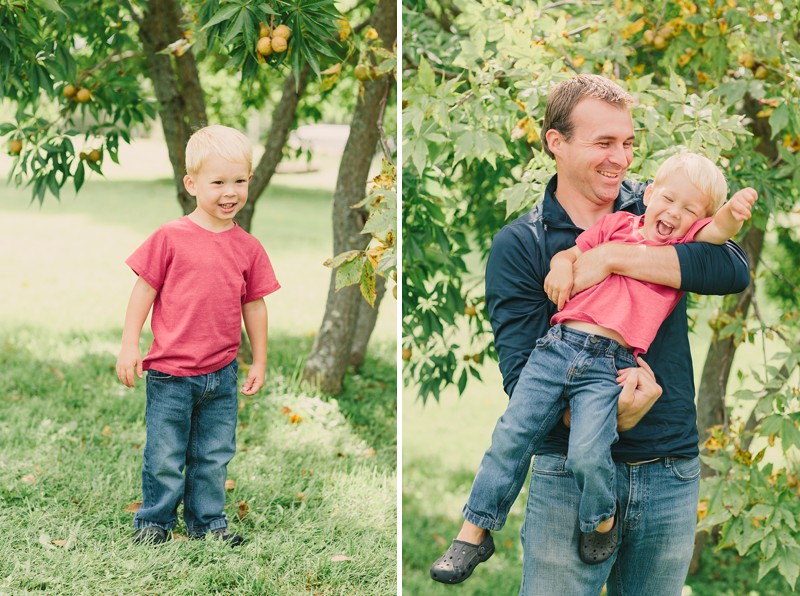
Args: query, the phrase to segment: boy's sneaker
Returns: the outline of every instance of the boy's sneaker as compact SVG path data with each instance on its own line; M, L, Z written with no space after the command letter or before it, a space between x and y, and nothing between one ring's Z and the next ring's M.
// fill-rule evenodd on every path
M208 531L206 534L200 535L194 535L190 537L194 539L204 539L207 535L212 537L214 539L219 539L227 543L231 547L235 547L239 546L244 542L244 538L237 534L232 533L226 528L219 528L217 529Z
M156 545L164 543L168 541L167 531L162 528L155 526L145 526L135 531L131 541L135 544L145 544Z

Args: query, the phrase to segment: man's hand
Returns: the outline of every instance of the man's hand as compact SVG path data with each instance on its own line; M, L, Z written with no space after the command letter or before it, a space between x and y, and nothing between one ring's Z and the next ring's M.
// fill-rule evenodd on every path
M653 371L642 358L638 356L637 361L639 368L634 367L621 370L617 380L618 384L622 385L622 390L618 399L617 428L622 432L632 429L648 412L662 393L662 388L656 381ZM571 422L571 411L567 409L561 419L568 428Z
M128 387L135 387L135 377L143 378L142 359L138 346L128 345L123 345L116 363L116 370L118 377L122 383Z
M264 385L266 365L264 364L254 364L250 368L248 372L247 378L243 384L241 390L242 394L248 396L253 395L259 391Z
M573 266L573 282L570 297L591 287L601 282L610 275L611 271L608 262L608 257L606 253L609 249L610 243L604 243L584 252L578 257Z
M662 388L656 381L653 371L641 357L637 357L638 368L629 368L621 370L617 382L623 387L618 400L617 426L619 431L626 431L632 429L650 410L662 393Z

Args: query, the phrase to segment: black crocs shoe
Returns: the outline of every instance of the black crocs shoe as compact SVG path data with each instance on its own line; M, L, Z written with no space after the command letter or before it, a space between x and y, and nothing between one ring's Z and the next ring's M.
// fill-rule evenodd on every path
M430 570L431 578L439 583L454 584L460 583L469 578L477 565L489 559L495 551L495 547L491 534L487 534L486 538L478 545L473 544L458 540L454 540L450 547L433 565Z
M210 536L214 539L219 539L226 543L231 547L235 547L239 546L244 542L244 538L237 534L232 533L226 528L218 528L220 529L210 530L206 534L189 536L193 539L205 539L206 536Z
M162 528L155 526L146 526L136 530L132 538L132 542L135 544L142 544L157 545L162 544L168 541L167 531Z
M585 563L589 565L596 565L605 562L613 555L617 548L620 509L618 503L613 525L612 529L607 532L603 533L596 531L588 533L580 533L579 551L580 559Z

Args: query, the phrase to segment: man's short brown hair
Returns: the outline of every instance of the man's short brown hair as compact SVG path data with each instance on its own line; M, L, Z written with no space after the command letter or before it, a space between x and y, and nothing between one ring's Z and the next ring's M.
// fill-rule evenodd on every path
M621 109L630 109L634 102L634 98L617 84L606 78L598 75L580 74L557 84L553 89L548 97L541 135L544 151L552 158L554 156L549 147L546 138L546 134L551 128L559 131L568 141L571 137L573 130L572 113L575 107L582 99L589 98L599 99Z

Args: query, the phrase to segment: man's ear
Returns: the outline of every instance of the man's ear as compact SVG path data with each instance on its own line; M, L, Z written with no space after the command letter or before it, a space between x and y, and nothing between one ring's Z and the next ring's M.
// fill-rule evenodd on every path
M196 187L193 178L187 174L183 179L184 186L187 192L192 196L196 196Z
M652 195L653 189L653 184L651 183L649 184L648 184L645 190L643 200L645 206L649 205L650 196Z
M558 130L550 128L545 134L545 138L547 145L551 152L555 155L561 148L562 144L564 140L563 136Z

